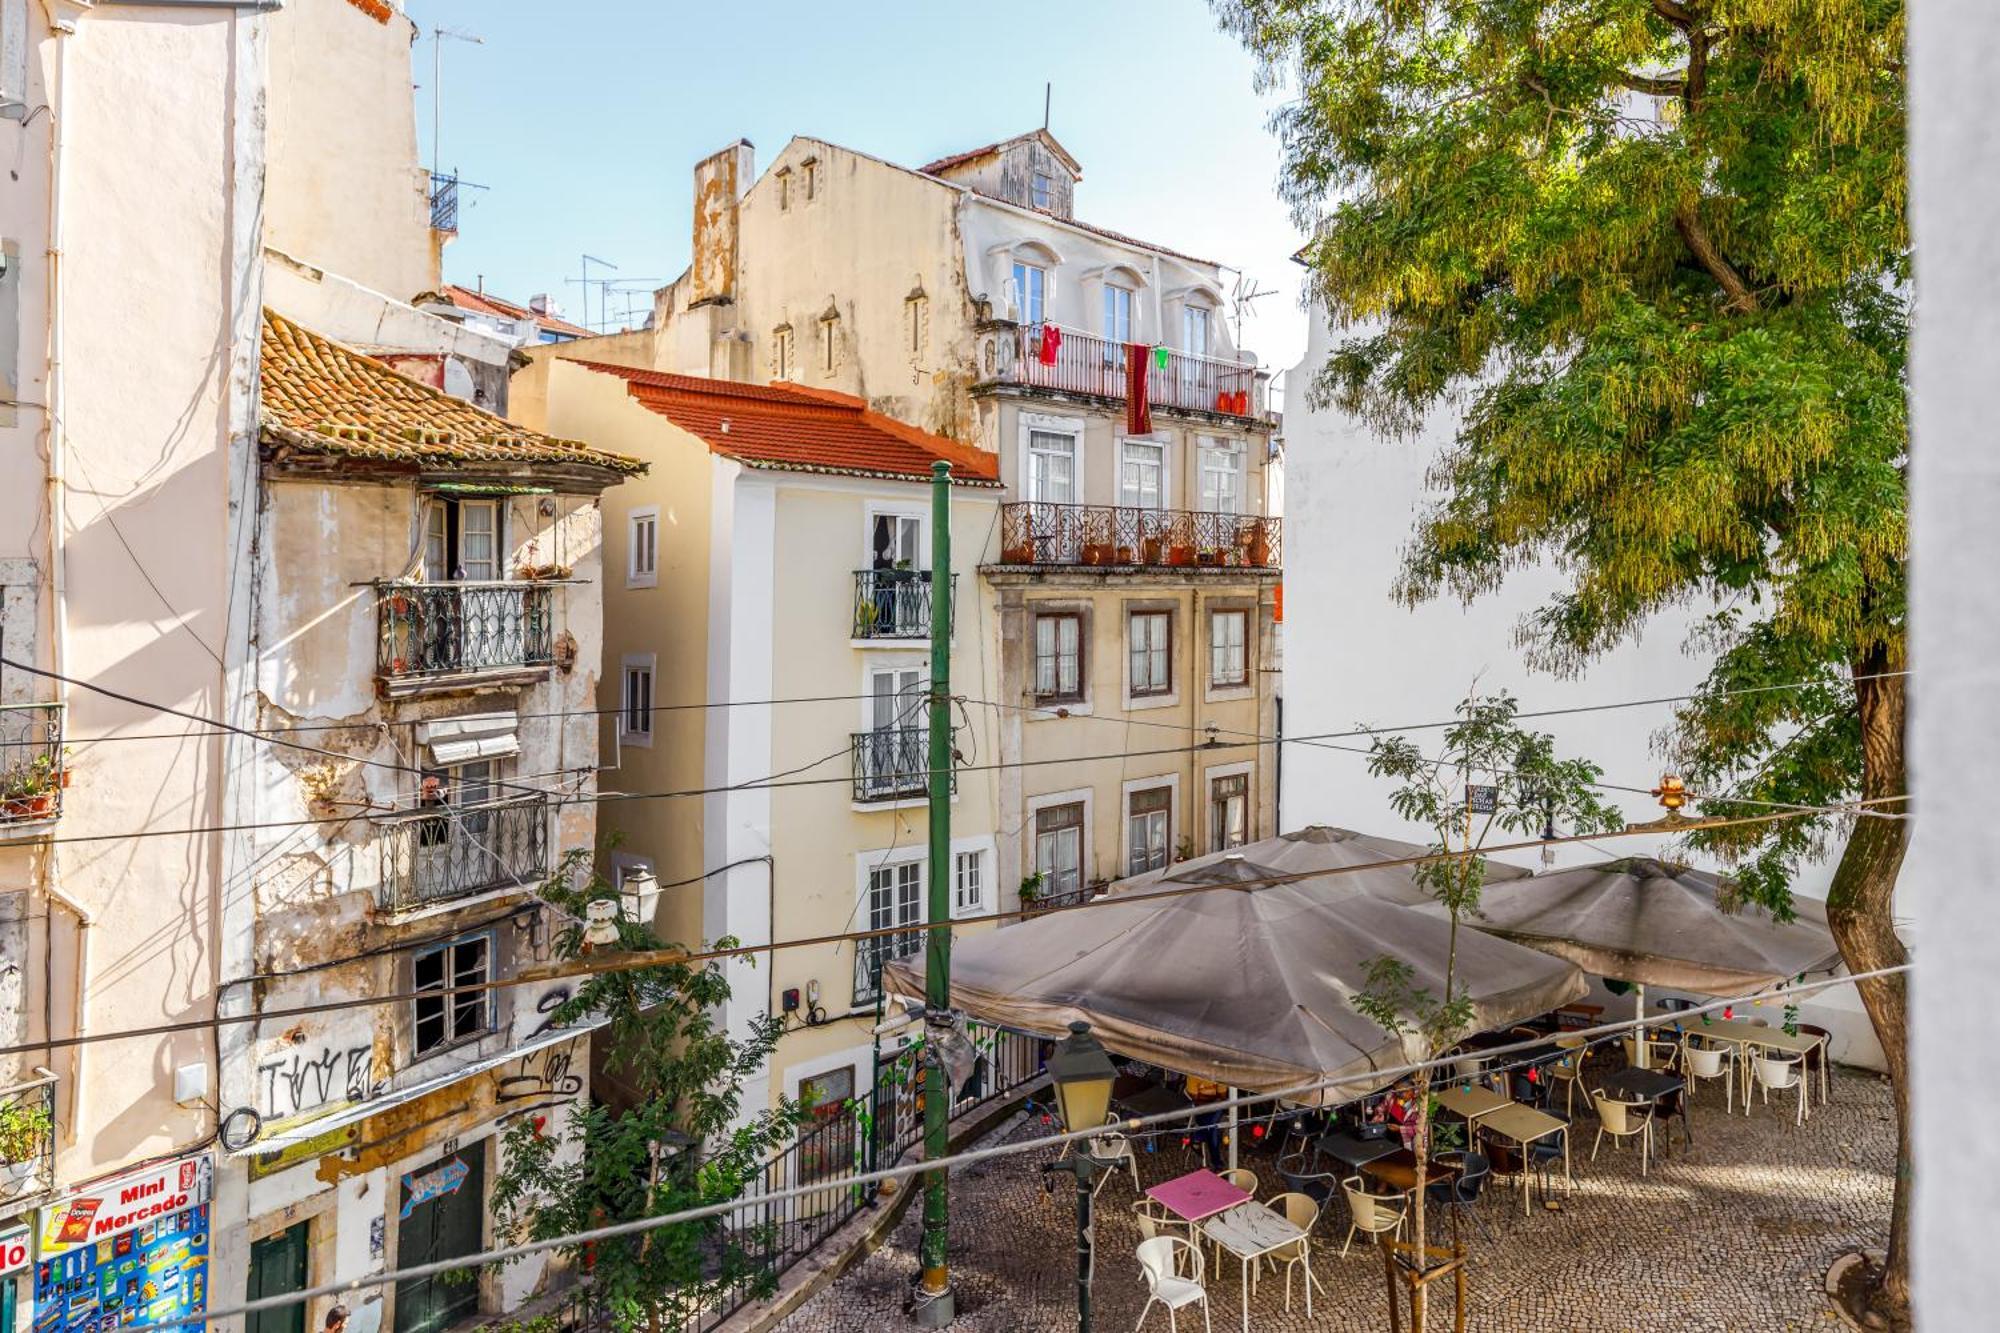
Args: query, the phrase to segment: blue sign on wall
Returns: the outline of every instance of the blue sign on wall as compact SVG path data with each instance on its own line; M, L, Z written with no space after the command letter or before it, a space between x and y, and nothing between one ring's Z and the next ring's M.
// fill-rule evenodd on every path
M41 1260L36 1266L34 1333L113 1333L126 1328L141 1328L199 1314L205 1309L209 1231L209 1204L199 1204L162 1216L143 1225ZM205 1324L185 1324L186 1333L200 1333Z

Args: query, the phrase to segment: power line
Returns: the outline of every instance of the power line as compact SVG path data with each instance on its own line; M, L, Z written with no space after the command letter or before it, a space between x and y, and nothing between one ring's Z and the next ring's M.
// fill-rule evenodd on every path
M1457 1057L1444 1056L1308 1082L1269 1092L1243 1094L1193 1107L1123 1119L1113 1124L1063 1130L1033 1138L961 1151L937 1158L757 1193L754 1198L739 1198L463 1256L257 1299L156 1325L161 1328L176 1328L286 1307L322 1297L333 1296L505 1262L561 1248L587 1245L769 1205L789 1199L848 1189L1040 1151L1115 1131L1128 1133L1230 1109L1276 1103L1366 1082L1381 1087L1423 1071L1451 1066ZM1734 1005L1815 993L1823 989L1908 973L1911 964L1903 964L1738 996L1678 1012L1577 1030L1563 1035L1593 1040L1670 1025ZM1536 1037L1482 1051L1482 1057L1505 1058L1548 1045L1550 1038Z

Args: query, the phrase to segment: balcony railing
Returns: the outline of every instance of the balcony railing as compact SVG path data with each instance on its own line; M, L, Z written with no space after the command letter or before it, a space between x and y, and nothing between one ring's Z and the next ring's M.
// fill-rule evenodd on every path
M1125 344L1064 327L1048 361L1042 360L1043 325L1021 325L996 341L993 378L999 382L1117 400L1128 398L1129 374ZM1153 406L1242 418L1262 418L1265 406L1264 384L1255 365L1169 350L1163 360L1149 350L1146 368L1146 397Z
M924 798L928 793L928 735L926 727L879 729L851 734L854 801L867 802ZM956 770L949 775L951 790L956 791Z
M456 235L458 228L459 194L460 179L456 174L444 174L433 172L430 179L431 183L429 198L431 229Z
M441 805L383 826L382 906L393 911L410 910L493 889L535 884L548 875L549 824L547 799L540 794L468 807Z
M0 1089L0 1117L13 1129L4 1142L5 1151L0 1153L0 1213L9 1214L28 1207L54 1191L54 1140L56 1075L39 1067L31 1080Z
M411 688L433 680L496 672L533 670L551 665L554 655L553 590L548 584L522 581L463 581L432 583L386 581L377 584L378 632L378 674L385 683Z
M928 639L932 625L933 585L932 572L888 569L855 571L855 599L852 637L856 639ZM955 608L956 576L951 577L951 593Z
M857 941L853 993L854 1006L872 1004L880 995L880 980L882 969L896 959L917 954L924 946L926 929L920 927L887 935L875 936Z
M1275 570L1281 567L1281 520L1274 518L1201 511L1160 510L1132 507L1021 502L1002 505L1001 563L1012 565L1253 568Z
M66 775L62 737L63 705L49 704L0 705L0 836L10 827L54 819L59 814Z

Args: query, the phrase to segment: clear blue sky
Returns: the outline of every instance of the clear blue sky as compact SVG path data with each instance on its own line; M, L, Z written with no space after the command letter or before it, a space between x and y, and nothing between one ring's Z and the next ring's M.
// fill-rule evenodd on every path
M1279 157L1249 59L1198 0L1013 0L996 6L960 0L867 0L813 4L756 0L695 4L676 1L407 0L422 34L412 50L421 158L430 160L433 27L476 33L483 45L444 40L442 162L490 188L465 195L458 238L445 252L446 277L518 299L547 290L576 317L580 254L615 261L619 277L670 280L686 266L690 242L690 172L695 160L743 136L756 144L760 171L793 134L809 134L911 166L1028 130L1041 123L1044 82L1053 83L1051 129L1084 166L1077 215L1100 225L1232 265L1278 293L1255 303L1243 339L1274 370L1293 365L1303 352L1305 327L1291 255L1300 239L1275 191Z

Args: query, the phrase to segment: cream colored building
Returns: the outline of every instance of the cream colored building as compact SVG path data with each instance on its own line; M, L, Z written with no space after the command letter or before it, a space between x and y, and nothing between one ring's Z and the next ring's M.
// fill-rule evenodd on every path
M1016 908L1023 883L1056 901L1175 857L1275 833L1276 609L1282 544L1264 484L1273 423L1265 407L1266 375L1231 339L1224 266L1093 226L1075 216L1081 167L1045 130L909 169L822 140L795 138L758 174L750 144L738 143L696 165L692 265L657 295L652 328L539 352L756 383L783 381L856 395L876 410L972 445L994 460L1006 501L989 529L960 537L979 544L977 597L960 612L990 626L998 647L972 705L995 727L998 907Z
M949 590L958 615L951 648L952 691L982 694L998 669L998 630L978 590L980 545L996 524L1001 490L989 456L873 413L853 397L791 386L760 387L558 358L592 349L589 340L565 345L517 376L511 389L516 419L557 434L587 438L644 460L651 470L605 496L606 704L620 710L601 821L623 838L612 856L621 876L643 870L659 883L659 932L689 945L731 936L747 944L921 924L927 917L925 704L934 603ZM763 1085L745 1088L746 1106L799 1094L827 1103L868 1092L873 1083L879 964L921 946L918 931L794 951L728 964L733 994L722 1017L737 1036L764 1013L782 1015L785 1031ZM993 761L1000 731L990 710L963 709L956 716L951 891L955 915L982 916L999 907ZM942 460L956 469L949 516L956 539L949 581L931 567L931 465ZM699 799L619 799L619 795L706 791Z

